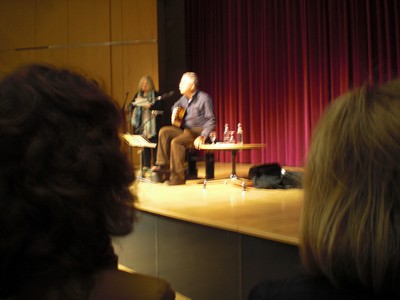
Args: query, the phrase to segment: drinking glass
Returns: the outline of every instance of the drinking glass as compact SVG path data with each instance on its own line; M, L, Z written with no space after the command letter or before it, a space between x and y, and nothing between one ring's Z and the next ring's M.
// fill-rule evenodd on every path
M235 138L234 137L235 131L229 131L229 142L227 143L235 143Z
M210 139L213 145L214 143L215 145L216 136L217 138L216 131L211 131L209 135Z

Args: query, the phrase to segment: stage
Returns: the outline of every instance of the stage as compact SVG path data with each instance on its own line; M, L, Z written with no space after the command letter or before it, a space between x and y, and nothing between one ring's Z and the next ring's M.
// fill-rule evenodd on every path
M171 187L160 183L156 184L141 182L137 184L139 199L137 206L140 210L181 220L267 239L296 245L298 241L299 214L302 202L302 190L298 189L277 190L273 189L259 189L249 186L248 180L229 180L230 163L216 163L215 170L216 180L208 180L204 187L204 167L199 163L199 179L187 181L186 185L176 186ZM249 165L238 165L237 170L239 177L247 177ZM246 183L243 191L242 182Z
M251 182L245 179L233 182L229 177L231 170L231 163L215 163L215 180L208 180L204 186L205 171L203 162L198 162L198 179L187 180L186 185L177 186L139 181L133 187L138 195L137 207L139 211L135 232L126 238L115 240L116 249L122 264L141 272L166 278L180 292L192 299L244 299L252 286L264 278L278 278L297 273L300 265L297 252L299 222L303 193L302 189L258 189L251 186ZM250 164L237 164L236 171L239 178L247 178ZM245 183L244 189L241 182Z

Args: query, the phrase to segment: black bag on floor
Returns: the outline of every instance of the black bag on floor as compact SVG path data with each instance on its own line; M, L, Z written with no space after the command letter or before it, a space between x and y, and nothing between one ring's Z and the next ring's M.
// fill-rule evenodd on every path
M258 188L273 189L278 189L283 188L281 184L282 178L282 169L280 165L276 163L269 164L255 165L249 169L249 179L251 179L254 187Z
M271 189L283 189L298 188L302 188L302 184L303 172L284 171L280 165L276 163L271 164L266 164L258 165L254 166L249 169L249 179L251 179L254 187L258 188Z
M290 171L286 171L282 176L281 184L285 189L296 188L302 188L303 184L303 172Z

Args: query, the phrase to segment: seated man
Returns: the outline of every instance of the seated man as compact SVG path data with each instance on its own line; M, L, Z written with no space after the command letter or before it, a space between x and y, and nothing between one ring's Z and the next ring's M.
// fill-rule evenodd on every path
M172 107L171 122L174 126L166 126L162 127L159 133L159 139L156 164L152 169L153 172L157 172L165 174L170 174L169 185L180 185L185 184L185 164L186 148L194 144L195 148L199 149L215 126L215 118L211 96L202 91L198 90L198 78L196 74L192 72L183 73L179 86L182 96Z

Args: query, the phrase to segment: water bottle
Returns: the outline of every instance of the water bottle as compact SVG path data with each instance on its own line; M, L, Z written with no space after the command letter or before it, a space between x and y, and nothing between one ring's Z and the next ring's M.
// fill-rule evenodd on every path
M243 143L243 130L241 124L242 123L238 123L237 130L237 137L236 141L238 145L239 144L242 145Z
M225 124L225 126L223 136L223 141L224 143L228 143L229 141L229 128L228 124Z

